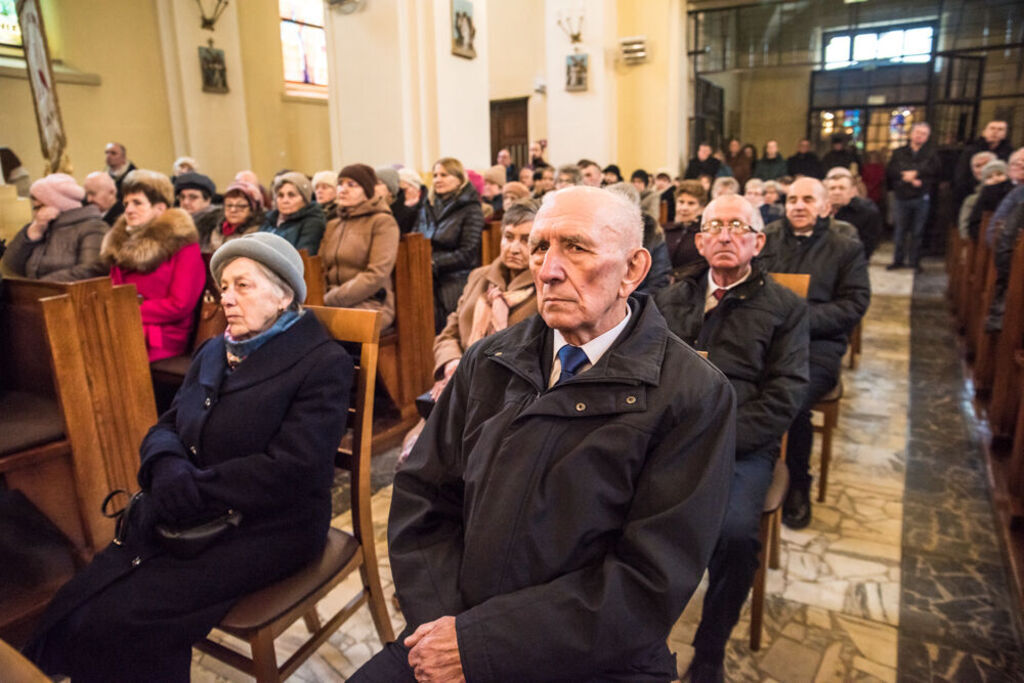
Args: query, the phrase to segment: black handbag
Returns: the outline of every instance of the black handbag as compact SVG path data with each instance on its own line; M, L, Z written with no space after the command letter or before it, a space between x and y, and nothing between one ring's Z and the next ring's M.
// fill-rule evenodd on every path
M179 558L188 559L197 556L240 525L243 517L241 512L231 509L213 518L179 526L163 523L155 525L154 534L160 546L169 553ZM129 495L124 489L117 489L108 494L101 505L101 512L106 517L116 519L116 528L113 543L120 546L126 542L132 519L132 515L145 493L141 491L131 496L128 503L122 508L114 512L107 511L111 501L116 495Z

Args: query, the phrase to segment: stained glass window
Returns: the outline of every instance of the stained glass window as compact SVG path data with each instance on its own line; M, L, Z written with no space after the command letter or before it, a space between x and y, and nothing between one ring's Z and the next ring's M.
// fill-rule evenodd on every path
M15 4L15 0L0 0L0 45L15 47L22 47L22 39L20 27L17 16Z
M279 12L281 20L281 37L284 66L284 79L289 91L305 94L320 94L325 96L328 79L323 0L279 0Z

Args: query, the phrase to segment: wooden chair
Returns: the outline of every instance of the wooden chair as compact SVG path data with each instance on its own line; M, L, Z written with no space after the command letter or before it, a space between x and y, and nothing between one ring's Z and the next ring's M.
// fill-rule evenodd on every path
M789 480L788 468L785 463L788 435L784 434L781 441L780 454L773 471L773 478L766 496L760 525L759 538L761 546L758 569L754 579L751 595L750 638L750 650L756 651L760 650L763 628L763 618L767 569L778 569L780 565L781 511L788 490Z
M828 474L832 455L833 433L838 422L840 401L843 394L843 385L841 377L837 382L836 387L812 407L812 411L822 413L824 418L822 426L813 426L813 432L822 434L822 447L817 502L824 502L826 493ZM811 276L807 274L777 273L770 273L771 277L777 282L786 287L802 298L806 298Z
M855 370L857 366L858 360L862 350L862 336L863 318L855 327L851 334L850 341L850 346L848 364L849 369Z
M489 264L495 260L500 254L500 247L502 231L502 221L488 221L481 233L481 256L483 265Z
M988 409L988 417L994 445L1005 445L1012 437L1014 429L1014 420L1017 413L1022 376L1014 359L1015 352L1024 345L1024 239L1018 239L1012 257L1010 275L1005 296L1005 310L1002 329L996 342L991 397Z
M16 650L0 639L0 670L3 674L2 678L5 683L51 683L51 679L36 667Z
M309 310L315 314L335 340L361 344L354 402L349 411L350 448L337 450L336 465L351 471L350 489L353 530L351 535L331 526L323 556L293 576L246 596L233 607L217 628L247 642L251 650L251 658L210 639L195 645L198 649L256 678L258 683L285 680L362 605L367 604L382 644L395 640L381 585L375 549L370 503L370 467L374 392L380 337L380 314L376 311L310 306ZM356 569L361 573L362 590L325 623L321 622L315 606ZM301 618L311 633L310 638L279 667L276 657L273 640Z
M1013 527L1019 527L1024 518L1024 401L1024 397L1018 397L1019 409L1015 417L1016 421L1012 446L1009 458L1005 468L1006 476L1005 488L1008 499L1001 505L1009 508L1008 516ZM1018 350L1015 354L1014 360L1019 372L1024 372L1024 350ZM1001 496L997 496L1002 483L996 480L996 488L997 502ZM1024 385L1018 385L1016 390L1019 394L1024 392Z
M326 282L322 256L317 255L311 256L306 248L299 251L304 267L304 278L307 290L305 305L312 306L323 306L326 292Z

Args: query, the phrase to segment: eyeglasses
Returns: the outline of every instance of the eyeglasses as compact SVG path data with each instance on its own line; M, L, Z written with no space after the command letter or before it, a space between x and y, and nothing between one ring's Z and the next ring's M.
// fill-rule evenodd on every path
M249 208L249 203L242 203L234 204L224 203L224 210L239 211L244 210Z
M716 219L712 219L701 226L701 232L713 235L717 235L721 233L723 229L727 229L731 235L738 236L743 235L749 232L756 232L751 226L738 219L727 222Z

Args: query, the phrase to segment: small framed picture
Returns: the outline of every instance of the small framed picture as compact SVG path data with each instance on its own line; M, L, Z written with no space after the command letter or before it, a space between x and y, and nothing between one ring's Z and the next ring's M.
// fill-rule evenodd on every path
M573 54L566 57L566 91L586 91L588 88L588 54Z
M198 47L202 79L202 88L204 92L219 93L227 93L229 90L226 78L225 54L223 50L211 47Z
M452 54L469 59L475 59L476 53L474 42L476 30L473 13L473 3L469 0L452 0L451 7L452 33Z

